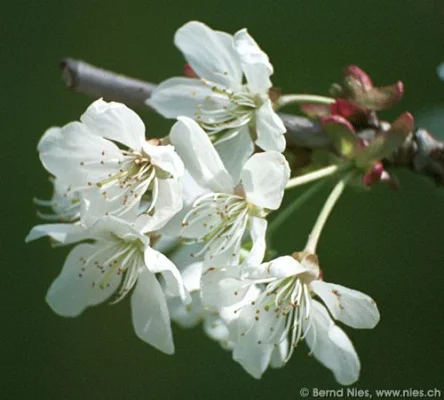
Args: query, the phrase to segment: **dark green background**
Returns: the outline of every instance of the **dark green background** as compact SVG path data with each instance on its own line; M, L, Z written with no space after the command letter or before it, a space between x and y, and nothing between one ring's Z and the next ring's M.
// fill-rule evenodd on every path
M249 377L231 357L203 335L200 328L188 331L175 328L176 356L165 356L137 339L130 324L129 301L93 308L77 319L64 319L54 315L44 301L46 290L61 268L68 249L51 250L45 240L24 246L24 237L37 220L31 197L47 198L51 192L36 152L37 140L50 125L60 125L79 118L91 99L66 91L60 81L58 63L63 56L79 57L107 68L155 82L181 73L184 59L171 43L177 27L196 18L215 28L233 32L245 26L271 58L276 71L272 81L287 92L326 94L330 83L340 79L343 66L354 62L369 72L377 83L386 84L401 78L407 87L404 101L383 117L390 119L406 109L418 116L429 110L442 111L444 103L444 83L438 80L435 69L444 59L444 4L443 0L329 1L266 0L246 1L132 1L16 0L3 3L0 15L0 63L1 191L1 350L0 397L33 399L196 398L298 398L301 387L338 388L330 372L308 356L302 345L284 369L268 371L260 382ZM444 193L430 182L408 172L399 173L402 185L397 193L382 185L367 193L347 192L330 220L318 250L326 280L367 292L377 301L383 319L373 331L346 330L359 353L363 366L358 388L442 388L443 360ZM325 192L280 228L278 246L282 254L301 249ZM164 135L172 124L156 115L142 112L149 134ZM444 125L433 122L444 138ZM424 116L424 124L432 123Z

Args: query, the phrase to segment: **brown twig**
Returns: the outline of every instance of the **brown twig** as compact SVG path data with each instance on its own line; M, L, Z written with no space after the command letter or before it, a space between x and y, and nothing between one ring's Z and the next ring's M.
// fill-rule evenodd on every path
M102 97L107 100L111 100L121 102L133 106L142 106L147 107L143 102L150 96L156 85L99 68L80 60L67 58L62 60L60 64L62 71L62 79L67 87L74 90L97 98Z

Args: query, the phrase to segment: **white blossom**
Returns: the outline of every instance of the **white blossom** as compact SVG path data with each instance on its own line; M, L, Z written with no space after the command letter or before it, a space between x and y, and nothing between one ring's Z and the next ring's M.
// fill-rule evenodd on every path
M272 85L270 79L273 69L268 57L244 28L233 35L213 30L204 24L196 21L191 21L176 31L175 44L181 50L190 66L200 79L175 77L162 82L153 93L147 104L167 118L176 118L180 116L187 116L196 119L209 134L230 130L229 135L239 144L252 151L249 129L253 129L255 143L264 150L271 150L281 152L285 149L285 140L283 135L286 130L281 119L274 110L268 92Z
M184 328L191 328L202 322L204 332L212 339L216 341L225 349L232 350L235 344L231 339L231 335L228 326L232 322L234 308L228 308L215 311L203 306L201 298L201 284L202 272L204 268L203 262L198 261L190 255L192 251L196 252L201 245L197 244L192 246L180 246L171 254L171 259L181 272L184 284L192 299L190 303L186 304L178 297L168 297L168 306L170 311L171 319ZM243 298L243 302L246 304L253 300L258 294L258 289L252 285L247 295ZM243 303L239 303L234 307L238 307Z
M114 215L131 220L139 213L142 196L147 197L149 206L141 214L137 223L145 231L159 230L174 215L182 208L180 178L183 174L183 164L171 145L163 146L157 140L147 141L145 137L145 127L140 118L131 110L122 104L97 100L82 114L80 122L72 122L61 128L51 128L45 133L38 146L41 160L46 169L71 191L80 193L82 209L82 221L89 226L98 218L105 215Z
M26 242L33 241L45 236L50 236L53 245L65 245L84 239L85 230L80 221L81 210L80 197L77 191L68 190L68 186L60 183L58 179L51 178L53 186L53 192L51 200L46 200L34 199L34 203L53 212L37 212L37 216L46 221L56 221L58 222L35 225L25 239Z
M374 301L363 293L338 285L325 282L320 279L320 272L315 254L295 253L294 257L284 256L259 266L240 269L228 268L211 268L204 274L202 283L203 303L212 309L217 309L239 304L252 285L264 285L262 292L248 305L237 307L234 312L238 315L232 328L236 336L233 357L239 363L255 378L260 378L272 360L275 364L282 365L291 357L293 350L301 340L305 339L312 353L319 361L333 372L336 379L340 384L349 385L359 378L360 364L359 359L351 342L342 329L335 324L333 318L354 328L372 328L379 322L379 313ZM312 297L318 297L324 304Z
M205 255L206 263L219 265L236 264L239 259L240 249L245 232L249 229L252 242L252 248L248 256L251 262L261 263L265 250L265 235L267 224L265 216L268 211L277 209L281 203L285 187L289 177L289 166L284 157L278 152L268 152L255 154L239 170L229 173L208 137L195 121L186 117L181 117L171 130L170 138L190 174L202 188L206 188L210 191L196 200L191 210L186 216L183 223L182 236L192 242L205 242L206 244L196 256Z
M217 312L210 312L203 307L200 297L200 283L203 266L203 263L195 260L190 254L191 248L182 246L172 254L171 259L179 269L181 273L185 287L190 294L191 298L191 303L185 304L178 296L168 298L168 305L171 315L171 319L184 328L191 328L202 322L204 331L210 338L220 343L225 348L231 349L233 345L229 340L229 332L225 322L222 319Z
M136 333L141 339L168 354L172 354L174 350L169 314L164 292L155 274L160 274L163 278L167 293L178 297L183 301L188 301L188 294L185 289L179 272L173 263L161 253L150 247L150 239L124 220L111 216L99 218L87 232L86 236L94 242L78 244L69 254L60 274L49 288L46 299L53 311L62 316L75 317L82 313L87 307L99 304L114 296L114 301L120 300L135 286L131 297L132 319Z

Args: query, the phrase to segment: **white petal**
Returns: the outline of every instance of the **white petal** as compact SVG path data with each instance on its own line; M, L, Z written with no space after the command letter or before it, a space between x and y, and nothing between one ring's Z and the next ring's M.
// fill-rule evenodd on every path
M168 298L168 307L170 314L172 320L178 324L183 328L191 328L195 326L202 321L202 319L205 313L204 309L200 301L199 294L198 292L191 293L192 300L190 304L185 305L182 300L178 297Z
M245 281L240 280L238 267L233 266L226 268L219 268L211 267L202 274L201 285L201 295L204 306L216 311L224 307L229 307L243 300L253 282Z
M226 33L213 30L206 25L196 21L191 21L180 28L176 33L174 41L176 45L181 51L194 71L198 76L232 89L237 90L242 81L242 72L239 57L233 46L233 40L232 36Z
M223 320L219 317L215 315L207 315L204 320L203 328L206 334L212 339L219 342L227 347L228 350L234 345L231 343L229 343L229 331L226 325Z
M290 174L290 169L286 160L282 154L275 152L266 152L253 155L247 162L244 167L241 174L241 182L245 191L248 202L260 207L276 210L280 206L284 193L285 187L288 181Z
M198 79L176 77L167 80L160 83L153 92L150 98L146 100L146 104L154 109L159 113L166 118L176 118L179 116L186 116L192 118L196 118L196 112L198 111L199 105L203 105L207 102L211 102L211 108L219 105L221 109L229 104L229 100L225 97L213 92L211 87Z
M256 144L262 149L266 151L276 151L281 152L285 151L286 143L284 135L286 129L280 117L274 111L270 100L266 99L264 103L256 112L256 125L257 137Z
M155 146L147 142L143 146L143 150L150 156L151 162L153 165L170 174L172 178L177 178L181 177L184 173L184 165L178 154L175 152L174 147L170 145L162 146Z
M33 227L25 239L25 242L29 242L47 236L57 242L57 244L65 245L77 242L82 240L86 238L87 234L84 227L79 224L71 224L61 223L59 224L44 224Z
M375 327L379 321L380 317L378 309L374 300L364 293L341 286L320 281L313 281L311 285L315 293L324 301L333 317L334 318L354 328L366 329L370 329Z
M161 273L165 281L167 293L173 296L179 296L184 301L189 301L189 295L184 286L181 275L174 264L163 254L149 247L146 247L144 256L146 265L151 273Z
M233 359L241 364L244 369L252 376L257 379L260 379L270 363L272 353L274 349L274 344L263 343L259 344L257 338L252 329L248 334L240 337L236 344L233 354Z
M133 150L140 151L145 140L145 126L139 116L133 111L123 104L114 102L109 102L99 99L90 105L80 119L85 125L91 133L123 144Z
M166 254L172 251L174 255L175 252L174 250L178 245L179 247L179 242L176 237L169 236L165 235L162 235L158 240L153 247L154 248L158 251L162 252L162 253Z
M249 288L247 292L239 302L232 305L233 306L221 308L218 313L225 322L230 325L230 338L232 335L232 340L236 341L239 335L237 331L236 323L231 324L238 318L239 314L239 310L243 307L247 305L251 305L251 303L257 300L262 291L258 286L253 284L249 286Z
M237 320L238 328L238 334L240 338L249 335L251 340L259 342L258 344L264 343L273 344L280 338L281 338L285 327L285 318L277 318L273 307L270 308L270 304L274 299L261 297L260 301L255 301L243 307Z
M179 181L175 179L158 179L158 196L155 205L153 215L143 213L137 218L135 226L143 232L151 232L156 231L164 227L168 221L182 209L181 185Z
M110 141L89 132L84 125L78 122L73 122L66 125L62 128L52 128L46 131L39 143L38 148L43 166L63 184L69 185L74 192L78 188L83 188L88 187L88 183L94 184L102 180L107 178L109 174L114 174L119 168L118 162L123 157L118 147ZM111 159L115 161L107 161ZM100 161L104 161L103 165Z
M190 210L192 205L197 198L202 196L207 193L208 193L208 189L204 189L196 183L187 170L185 172L181 179L182 185L182 191L181 195L183 203L183 207L181 211L174 216L161 230L159 234L168 236L173 237L177 237L180 235L182 227L182 223L185 217Z
M160 285L157 280L154 274L145 268L139 274L138 280L135 289L131 298L132 318L135 331L139 338L155 347L166 354L174 354L174 345L173 341L169 314L165 298Z
M260 266L250 265L252 266L245 265L242 270L242 276L248 279L256 280L266 279L270 278L281 279L291 276L296 276L309 271L309 269L290 256L281 256L269 262L261 264Z
M182 179L182 196L184 204L185 205L191 206L197 199L205 194L209 193L209 190L205 188L202 188L190 174L186 169Z
M182 228L181 235L182 237L186 238L202 240L213 230L212 226L220 223L221 219L217 209L208 207L200 211L199 215L202 215L202 218L197 218L193 219L193 212L191 215L191 221L186 223Z
M200 290L200 279L202 271L202 262L191 255L198 252L202 248L202 244L185 245L177 241L176 246L169 252L164 252L176 266L180 270L185 287L190 292Z
M116 241L116 237L128 241L140 241L144 248L149 246L149 238L127 221L114 216L104 216L97 220L97 221L89 230L91 238L101 238L110 241Z
M313 354L321 363L332 371L339 384L346 385L350 385L358 380L360 369L360 362L355 350L348 336L337 326L336 326L326 310L321 304L316 301L312 301L312 307L310 316L311 322L311 326L306 335L306 341ZM305 326L306 331L308 322L304 322Z
M241 59L242 68L247 79L249 90L253 93L265 93L272 85L269 77L273 74L273 68L269 61L268 57L259 47L252 37L248 34L247 29L243 29L234 34L234 46Z
M200 291L201 281L202 269L203 265L202 262L194 262L187 266L181 271L183 280L185 287L189 292L196 291Z
M78 219L80 209L79 200L80 202L79 193L74 191L70 190L69 186L61 183L58 179L52 179L54 189L53 194L51 200L51 207L55 214L59 215L64 221L72 221Z
M288 338L283 339L279 344L273 351L270 362L270 366L273 368L280 368L286 365L286 362L289 348L288 347Z
M55 313L68 317L74 317L79 315L86 307L98 304L110 297L120 284L121 278L116 274L111 275L104 283L104 276L99 268L94 264L97 260L99 266L113 254L109 252L102 252L98 257L92 256L104 247L102 243L95 244L81 244L77 246L69 253L62 270L60 274L52 284L47 293L46 300ZM81 262L85 259L90 259L86 265ZM104 285L100 284L102 281Z
M249 217L249 227L252 243L252 247L247 257L244 261L245 264L257 266L263 261L265 255L266 247L266 238L267 220L263 218L255 217Z
M240 253L242 241L245 233L248 221L248 215L241 216L242 214L236 218L236 220L231 227L232 228L229 233L219 234L217 238L209 246L205 255L204 264L205 267L211 266L215 266L238 265L239 263Z
M254 153L254 145L249 133L249 129L246 125L230 133L216 142L214 146L219 154L225 167L231 176L234 183L235 182L239 182L241 171L248 159Z
M195 121L185 117L179 117L177 122L173 127L170 134L171 141L176 148L176 150L183 161L188 171L198 184L205 188L209 188L215 192L230 193L233 189L233 182L230 176L226 170L219 156L207 135L199 126Z
M117 185L113 185L106 189L107 197L105 198L102 191L99 188L95 187L82 191L81 196L81 221L86 226L92 226L99 218L109 215L113 215L132 223L135 221L138 211L141 195L145 192L148 185L141 185L137 191L139 201L137 200L124 205L124 195L129 192L128 188L122 188Z

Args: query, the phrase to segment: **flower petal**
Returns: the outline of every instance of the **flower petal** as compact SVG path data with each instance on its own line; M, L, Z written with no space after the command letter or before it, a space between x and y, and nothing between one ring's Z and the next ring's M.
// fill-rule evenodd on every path
M174 354L174 345L173 341L169 314L165 298L161 287L154 274L147 269L145 267L139 274L138 280L134 291L131 300L132 318L135 331L139 338L155 347L166 354Z
M154 274L161 273L165 281L166 290L169 295L178 296L184 301L190 302L189 295L184 286L182 278L176 266L163 254L147 246L144 253L145 263L150 272Z
M231 176L234 183L235 182L239 182L241 172L243 167L254 151L254 145L249 132L248 126L244 125L243 127L231 132L220 140L217 141L214 145L222 160L225 167Z
M120 284L121 277L116 274L111 275L105 282L102 272L95 264L102 265L105 260L112 256L112 251L104 252L102 243L94 244L80 244L73 249L69 254L67 258L60 274L52 284L47 293L46 300L55 313L67 317L75 317L82 313L85 308L103 302L111 296ZM86 264L82 261L89 260Z
M236 322L239 316L239 311L242 307L247 306L251 306L251 302L255 302L258 298L262 292L258 285L252 284L249 288L247 292L239 302L232 305L232 306L221 308L218 313L225 323L230 326L230 337L233 341L237 341L239 334L238 329L239 327Z
M252 243L252 247L248 255L244 261L245 264L257 266L263 261L265 255L266 247L266 238L267 220L264 218L254 217L250 217L248 222L249 226Z
M212 339L220 343L224 348L228 350L232 350L234 346L234 343L229 341L230 333L227 326L221 318L215 315L207 315L205 319L204 318L203 328L206 334Z
M218 214L218 209L209 207L201 211L199 215L195 218L193 218L195 212L192 207L191 220L188 217L186 221L187 222L182 225L181 236L185 238L193 239L197 240L204 241L206 236L211 233L213 229L213 225L220 223L221 218L219 212Z
M269 365L274 348L274 344L261 342L257 335L257 329L255 329L258 324L245 334L243 336L241 331L239 338L233 351L233 359L241 364L246 371L256 379L260 379Z
M267 91L272 85L269 77L273 74L273 68L266 53L263 52L253 38L248 34L247 29L242 29L235 34L233 38L234 47L239 55L241 62L243 71L246 77L250 91L253 93L266 93Z
M140 185L137 191L138 198L126 203L124 200L124 195L129 192L128 188L122 188L116 185L108 187L106 198L100 189L95 187L82 191L81 196L81 222L88 227L94 225L95 222L102 217L110 215L117 216L121 219L132 223L135 221L138 211L141 196L146 191L147 185Z
M238 55L233 46L233 37L227 33L213 30L203 23L195 21L191 21L177 30L174 40L175 45L179 48L194 71L200 77L235 90L238 89L242 81L242 71Z
M181 270L182 277L185 287L189 292L196 291L200 291L201 285L201 280L203 263L198 261L191 263Z
M312 301L312 307L309 321L304 321L304 328L306 341L314 356L326 367L332 371L339 384L346 385L350 385L358 380L360 369L360 362L356 352L350 340L343 330L336 326L326 310L325 307L316 301ZM312 326L307 330L309 322Z
M229 105L229 100L225 97L213 92L212 88L198 79L176 77L164 81L159 84L153 92L151 96L145 103L166 118L176 118L179 116L186 116L195 119L200 105L211 102L211 107L222 108Z
M95 224L89 229L90 238L95 239L99 238L115 242L117 237L122 239L125 241L140 241L144 248L149 246L149 238L141 232L131 223L123 219L111 215L99 218Z
M109 102L99 99L90 105L80 119L91 133L110 140L116 141L123 144L133 150L140 151L145 140L145 126L139 116L133 111L123 104L115 102Z
M51 128L45 132L38 145L38 149L43 166L63 184L69 185L73 192L78 188L86 188L90 184L94 184L107 178L109 174L113 174L120 169L119 163L123 156L117 146L110 141L90 133L84 125L78 122L73 122L66 125L62 128Z
M245 281L240 281L239 271L239 267L233 266L226 268L220 268L210 267L202 274L201 283L201 296L204 306L217 311L221 308L225 307L229 307L240 302L248 292L250 286L254 284L253 282Z
M168 298L168 308L170 313L171 319L183 328L192 328L200 323L205 312L200 300L199 293L195 292L190 294L192 299L190 304L184 305L183 301L178 297L173 297Z
M184 173L184 165L178 154L175 151L174 147L170 145L162 146L155 146L147 142L143 145L143 149L150 158L153 165L170 174L172 178L177 178L181 177Z
M83 240L87 235L85 228L79 224L58 223L60 224L44 224L33 227L25 239L25 242L28 242L39 239L45 236L47 236L54 240L59 245L65 245L74 243Z
M309 271L309 269L290 256L282 256L265 263L258 266L253 264L243 266L242 272L242 276L247 279L255 280L259 279L259 280L271 278L282 279L291 276L295 276Z
M202 270L202 262L193 257L193 253L197 253L202 248L202 244L185 245L181 243L176 238L175 244L168 253L164 251L162 252L169 255L170 260L174 263L181 272L183 281L186 288L189 292L200 290L200 281ZM158 249L158 243L155 248ZM166 237L162 237L161 241Z
M218 154L207 135L197 123L191 119L186 117L179 117L177 122L173 127L170 134L171 141L176 148L176 150L184 162L186 168L199 185L205 188L209 188L215 192L231 193L233 189L233 182L230 176L226 170Z
M182 227L182 223L186 215L187 215L196 199L207 193L208 193L208 189L204 189L196 183L187 170L186 169L182 179L181 177L182 189L181 196L183 204L182 210L175 215L158 233L163 236L164 235L172 237L177 237L180 235Z
M324 301L333 317L334 318L354 328L361 329L371 329L375 327L379 321L380 315L375 302L367 294L338 285L320 281L313 281L311 285L315 293Z
M239 264L240 253L242 242L246 229L249 218L245 211L244 213L239 215L231 226L229 230L224 233L219 233L207 249L204 261L204 266L206 267L214 265L216 266L235 265Z
M289 347L288 346L288 338L283 339L273 351L270 362L270 366L273 368L280 368L286 365L286 361L288 356Z
M286 129L281 119L273 109L271 102L268 98L264 103L256 112L256 129L258 137L256 141L257 146L266 151L273 151L284 152L286 145L284 134Z
M181 185L180 182L174 179L158 179L158 196L154 207L154 211L152 215L144 213L141 214L136 220L135 226L139 228L143 232L151 232L156 231L164 227L172 218L175 215L182 209Z
M245 191L248 202L260 207L276 210L280 206L284 193L285 187L288 181L290 174L290 170L288 163L283 155L277 152L266 152L253 155L247 162L244 167L241 174L241 182Z

